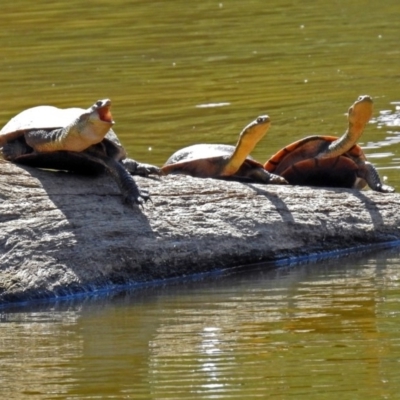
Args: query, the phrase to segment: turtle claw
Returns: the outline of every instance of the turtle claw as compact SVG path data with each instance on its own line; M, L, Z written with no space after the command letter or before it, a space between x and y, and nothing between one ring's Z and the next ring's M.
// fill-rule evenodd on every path
M142 190L139 195L138 198L138 199L140 202L140 204L146 203L148 200L152 201L150 196L147 190Z
M378 188L376 189L379 191L385 193L394 193L395 191L396 190L392 187L388 185L383 184Z
M123 195L123 203L133 208L136 206L139 206L143 208L144 204L148 201L151 200L150 196L147 190L140 190L137 188L132 188L134 187L130 188L136 190L129 190L124 194Z
M367 183L369 187L373 190L380 192L387 193L392 193L396 190L392 187L383 183L382 183L381 179L377 170L373 164L365 160L364 164L359 166L359 174Z

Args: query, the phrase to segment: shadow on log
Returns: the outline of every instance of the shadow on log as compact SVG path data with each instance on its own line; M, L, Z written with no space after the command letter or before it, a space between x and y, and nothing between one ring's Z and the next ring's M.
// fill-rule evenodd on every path
M159 279L188 276L192 274L264 261L271 261L313 253L348 248L360 245L381 243L400 239L400 195L340 189L315 189L304 187L251 184L180 176L170 176L157 180L135 178L141 187L150 191L153 202L148 202L143 209L131 209L122 204L120 193L113 180L106 176L94 178L17 166L0 160L0 304L69 295Z

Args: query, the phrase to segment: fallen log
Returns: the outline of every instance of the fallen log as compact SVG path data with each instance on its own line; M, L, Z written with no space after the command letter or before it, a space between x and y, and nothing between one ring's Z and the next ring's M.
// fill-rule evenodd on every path
M106 176L95 178L19 166L0 160L0 304L71 295L137 283L188 275L265 261L275 261L283 258L400 240L400 195L341 189L315 189L306 187L266 185L193 178L184 176L169 176L158 180L135 178L141 188L149 190L153 199L142 208L132 209L122 204L120 193L113 180Z

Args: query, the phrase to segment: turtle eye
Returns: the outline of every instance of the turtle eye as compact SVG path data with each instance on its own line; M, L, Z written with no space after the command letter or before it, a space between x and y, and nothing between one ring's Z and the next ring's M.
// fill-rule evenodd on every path
M96 105L97 107L101 107L103 104L103 100L98 100L96 103Z
M258 117L256 121L258 124L265 122L265 118L263 117Z

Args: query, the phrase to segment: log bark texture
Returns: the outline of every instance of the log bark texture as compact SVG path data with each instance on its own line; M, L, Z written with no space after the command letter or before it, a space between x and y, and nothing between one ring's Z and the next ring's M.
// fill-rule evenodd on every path
M76 294L123 285L187 275L264 261L271 261L313 253L400 240L400 195L341 189L317 189L305 187L252 184L209 179L199 179L183 176L169 176L159 180L135 178L140 187L149 190L153 199L142 208L131 209L123 204L118 188L109 176L86 177L19 166L0 160L0 304Z

